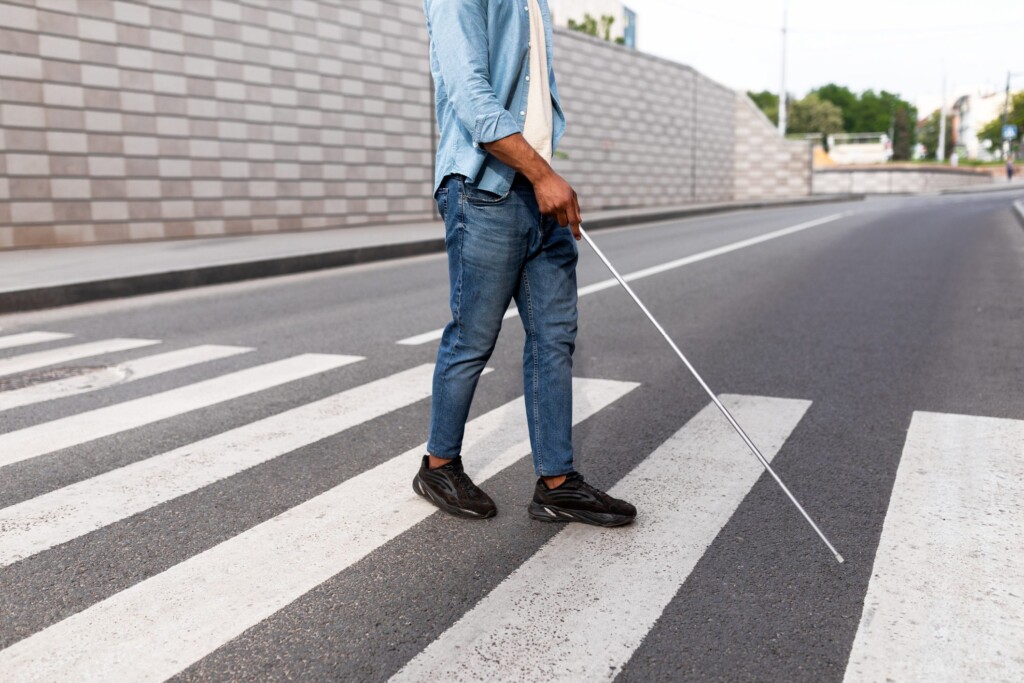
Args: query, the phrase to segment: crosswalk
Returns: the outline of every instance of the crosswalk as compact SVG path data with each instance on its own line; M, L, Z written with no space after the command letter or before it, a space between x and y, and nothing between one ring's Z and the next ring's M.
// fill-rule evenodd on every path
M614 487L611 494L632 500L643 500L647 512L625 538L590 527L568 526L403 670L393 681L456 681L461 671L475 671L481 680L610 680L619 672L758 477L760 468L747 453L737 449L735 436L721 429L721 417L714 406L708 406ZM773 459L810 404L805 401L724 395L726 406L760 438L766 459ZM547 605L548 596L560 596L555 606ZM651 481L660 481L665 485L652 488ZM590 628L594 623L605 623L601 629Z
M706 406L645 457L610 492L644 503L633 526L612 531L576 525L559 530L400 668L394 681L497 680L612 680L626 669L632 656L763 473L713 406ZM942 680L1020 680L1024 671L1024 569L1018 546L1024 530L1024 421L915 412L909 431L845 676L847 681ZM163 681L195 665L374 553L413 533L436 512L407 486L425 445L385 457L320 493L7 645L0 653L0 681ZM392 421L395 412L429 399L432 365L416 365L156 454L126 454L125 465L77 479L0 509L0 592L5 571L71 543L374 420ZM4 412L72 396L85 396L188 368L216 367L211 361L246 357L252 347L205 345L161 352L159 340L119 338L79 342L67 333L31 331L0 335L0 377L91 359L103 362L85 372L0 391L0 469L41 457L71 460L83 446L164 420L182 420L201 408L216 411L265 391L366 364L362 356L303 353L200 379L193 383L8 431L3 428ZM483 484L530 455L521 396L471 419L464 439L467 472ZM806 399L726 394L723 400L771 460L781 451L812 405ZM574 384L574 423L597 419L639 388L635 382L578 377ZM151 354L121 361L116 354L139 349Z
M859 627L844 680L851 683L883 680L1024 681L1024 421L919 412L913 418L900 464Z

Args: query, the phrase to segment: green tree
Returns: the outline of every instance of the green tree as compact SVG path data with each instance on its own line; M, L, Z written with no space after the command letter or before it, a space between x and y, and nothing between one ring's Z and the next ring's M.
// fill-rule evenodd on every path
M843 121L843 132L855 132L854 127L858 98L849 88L830 83L810 91L822 100L830 102L836 106L842 111Z
M597 38L598 32L598 26L596 18L586 12L582 21L577 21L573 19L568 19L568 27L572 30L580 32Z
M777 94L766 90L759 92L749 92L747 93L750 98L774 125L778 125L778 103L779 99Z
M858 94L847 87L832 83L814 89L802 100L788 102L788 128L791 133L818 132L826 135L839 132L855 133L864 132L888 133L892 139L894 159L899 160L909 159L916 137L915 123L918 116L916 108L897 94L884 91L876 92L870 89ZM751 98L775 124L778 120L778 96L767 91L747 93ZM838 112L840 124L837 129L835 116Z
M1021 140L1024 132L1024 90L1011 95L1010 109L1007 118L1007 124L1016 124L1018 131L1017 140ZM981 129L978 136L982 140L989 140L995 148L1001 148L1002 142L1002 114L997 118L984 125Z
M854 109L854 117L853 128L848 132L889 132L893 114L893 97L884 91L878 94L869 89L861 94Z
M589 13L585 13L582 21L577 21L573 19L568 19L568 27L572 30L577 31L595 37L600 37L607 41L612 42L611 29L615 21L615 17L611 15L603 15L598 19L593 16ZM623 43L622 39L616 39L614 42Z
M918 139L920 143L924 145L926 152L926 158L931 159L935 159L936 152L938 144L940 125L940 117L939 110L937 109L925 119L920 122L918 129ZM947 128L945 140L945 148L943 152L942 159L948 159L952 150L951 137L947 119Z
M895 112L893 130L893 161L905 161L910 160L912 152L913 144L915 133L910 112L906 107L898 107Z
M842 109L843 119L843 131L849 133L870 132L889 133L892 139L895 161L908 159L915 140L915 131L911 122L916 121L918 114L916 108L897 94L884 91L876 92L871 89L866 90L858 95L844 86L831 83L811 91L822 99L831 102Z
M801 99L791 103L788 110L788 132L797 133L820 133L824 135L841 132L843 128L842 110L831 102L822 100L818 95L811 93Z

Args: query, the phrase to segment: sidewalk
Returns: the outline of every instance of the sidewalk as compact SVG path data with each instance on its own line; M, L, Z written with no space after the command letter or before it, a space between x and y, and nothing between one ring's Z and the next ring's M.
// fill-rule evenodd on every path
M38 249L0 251L0 313L38 309L91 301L300 272L438 252L444 250L443 229L437 221L422 223L224 237ZM690 205L601 212L588 216L585 226L589 230L739 210L811 204L864 199L864 195L826 195L800 198Z
M993 184L989 185L976 185L942 190L937 194L954 194L985 193L1011 191L1019 191L1024 190L1024 177L1018 177L1010 182L1003 178L997 178Z

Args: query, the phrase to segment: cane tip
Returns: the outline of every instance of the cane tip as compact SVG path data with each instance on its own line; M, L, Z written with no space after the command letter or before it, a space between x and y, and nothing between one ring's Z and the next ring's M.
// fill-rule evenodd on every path
M843 557L839 554L838 553L834 556L839 564L843 564L845 561Z

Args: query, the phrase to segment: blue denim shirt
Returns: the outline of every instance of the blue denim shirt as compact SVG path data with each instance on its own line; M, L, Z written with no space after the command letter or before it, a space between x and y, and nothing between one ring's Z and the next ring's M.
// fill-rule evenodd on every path
M440 134L435 171L435 194L444 177L452 173L464 175L480 189L502 195L508 192L515 174L514 170L486 152L482 145L523 131L528 95L530 23L527 0L424 0L430 43L430 60L436 95L436 110ZM544 22L548 61L548 72L553 109L553 149L565 131L565 118L561 108L552 65L553 30L547 0L539 0Z

